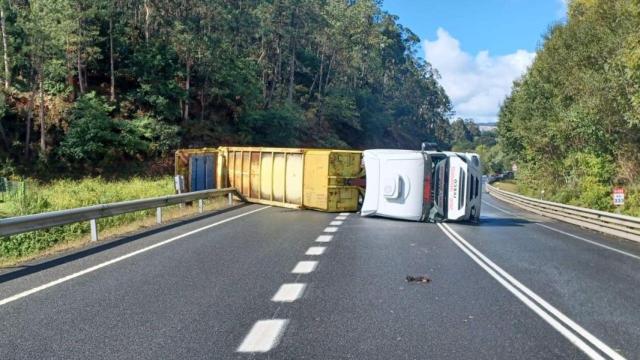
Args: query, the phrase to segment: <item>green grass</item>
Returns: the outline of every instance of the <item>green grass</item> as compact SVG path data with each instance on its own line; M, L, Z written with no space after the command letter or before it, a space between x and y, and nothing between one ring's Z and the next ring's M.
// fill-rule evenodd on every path
M503 180L501 181L497 181L491 185L495 187L502 190L511 192L518 193L518 186L515 180Z
M114 202L174 194L172 177L168 176L154 179L135 178L117 181L109 181L99 178L89 178L81 180L58 180L47 184L43 184L33 181L27 181L25 194L16 194L6 197L4 202L0 203L0 217L17 216ZM64 242L76 240L86 235L90 231L88 222L83 222L53 228L46 230L21 234L0 239L0 260L16 259L38 253ZM151 216L155 210L149 210L119 215L98 220L100 230L126 225Z

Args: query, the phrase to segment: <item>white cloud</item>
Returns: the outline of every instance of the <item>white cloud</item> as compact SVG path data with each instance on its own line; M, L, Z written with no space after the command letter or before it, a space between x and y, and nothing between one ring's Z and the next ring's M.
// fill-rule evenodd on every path
M569 0L558 0L558 5L559 7L557 11L557 16L561 19L565 19L567 14Z
M478 122L496 121L500 104L511 91L512 83L524 73L535 57L535 53L519 50L513 53L501 56L493 56L486 50L480 52L474 56L461 50L459 41L450 35L446 30L439 28L437 32L437 40L424 42L425 58L437 69L441 76L440 82L452 101L457 116L472 118Z

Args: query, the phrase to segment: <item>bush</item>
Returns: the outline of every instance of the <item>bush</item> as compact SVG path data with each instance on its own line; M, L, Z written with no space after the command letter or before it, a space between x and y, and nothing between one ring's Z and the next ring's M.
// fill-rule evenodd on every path
M578 206L605 211L609 211L613 209L611 193L612 189L610 185L604 185L595 178L593 177L587 177L580 180L579 185L579 196L572 203Z
M69 113L69 128L61 144L59 151L60 156L69 162L78 163L82 165L98 167L116 164L126 157L165 156L170 150L177 148L180 140L178 135L179 127L167 124L147 115L140 115L131 121L114 119L109 116L113 108L105 99L93 93L88 93L79 99L71 109Z
M60 146L59 153L63 158L71 162L76 162L86 165L94 165L104 164L118 160L125 154L132 155L147 151L149 145L140 139L136 128L123 121L113 120L109 115L113 108L101 97L92 92L84 95L74 104L69 113L69 129Z
M131 123L143 140L148 143L148 155L153 156L166 156L170 151L175 149L179 146L180 140L178 133L179 133L179 127L175 125L169 125L154 118L143 114L142 116L136 117Z
M296 146L295 139L299 138L298 132L304 120L303 115L301 110L295 106L286 105L281 107L264 110L249 112L240 119L240 136L245 144L272 146Z

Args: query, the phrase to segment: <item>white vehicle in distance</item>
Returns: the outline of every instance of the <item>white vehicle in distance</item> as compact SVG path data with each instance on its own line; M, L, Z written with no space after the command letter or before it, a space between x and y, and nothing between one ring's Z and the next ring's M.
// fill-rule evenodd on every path
M361 211L362 216L378 216L417 221L461 221L465 220L478 221L480 215L481 193L481 183L480 160L478 154L435 151L393 150L380 149L363 151L366 176L366 186L365 197Z

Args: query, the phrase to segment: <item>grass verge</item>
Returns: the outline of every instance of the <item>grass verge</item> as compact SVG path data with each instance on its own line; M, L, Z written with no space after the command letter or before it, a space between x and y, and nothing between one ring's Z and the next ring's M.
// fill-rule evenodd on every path
M124 181L109 181L99 178L91 178L80 180L60 180L45 184L34 181L27 181L22 191L4 197L4 201L0 202L0 217L18 216L88 206L97 204L155 197L173 194L173 177L168 176L159 178L134 178ZM74 248L85 246L89 241L90 226L88 222L81 222L38 231L0 238L0 266L9 266ZM141 229L155 224L155 209L124 214L97 220L101 239ZM169 220L181 218L197 212L197 208L173 206L163 209L163 220ZM205 201L206 210L218 209L225 203L224 199L219 198Z
M491 185L501 190L517 193L518 193L518 186L515 180L505 180L501 181L495 182Z
M12 255L0 256L0 268L12 267L27 262L47 257L53 256L60 253L84 247L91 244L90 234L88 233L62 235L64 237L58 238L49 246L28 252ZM149 212L143 212L128 222L121 223L116 225L105 226L104 222L99 222L99 242L109 240L115 237L129 234L157 226L155 214L155 209L151 215ZM172 206L163 208L163 224L174 221L190 217L198 214L198 210L197 206ZM217 210L227 206L227 200L225 196L204 201L204 212ZM46 239L51 237L50 230L38 231L30 233L32 237ZM4 240L21 236L26 234L22 234L2 239ZM44 243L51 243L50 239ZM57 228L64 228L64 225Z

